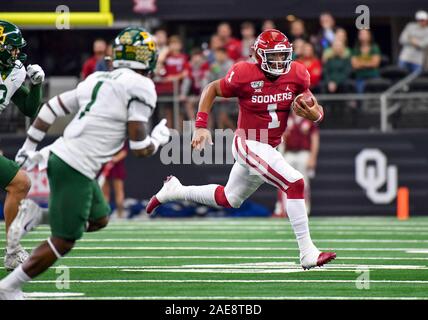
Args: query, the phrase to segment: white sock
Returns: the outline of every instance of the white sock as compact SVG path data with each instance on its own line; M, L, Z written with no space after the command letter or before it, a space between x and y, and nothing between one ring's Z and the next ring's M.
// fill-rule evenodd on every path
M18 250L19 249L19 245L17 246L12 247L8 244L6 248L7 255L8 254L12 254Z
M183 186L183 194L184 200L191 201L210 206L218 207L215 198L215 191L219 185L213 184L208 185L196 186Z
M22 266L23 265L19 265L15 270L3 279L0 282L0 287L13 290L20 289L24 283L28 282L32 279L23 271Z
M301 258L302 257L314 250L318 250L313 243L311 239L309 228L308 219L307 213L305 205L305 200L301 199L287 199L286 204L286 208L288 216L297 240L300 251Z

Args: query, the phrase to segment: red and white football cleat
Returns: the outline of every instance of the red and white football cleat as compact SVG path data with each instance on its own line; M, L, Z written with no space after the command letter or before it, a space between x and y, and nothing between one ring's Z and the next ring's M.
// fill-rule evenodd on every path
M336 253L332 252L320 252L316 261L316 264L315 262L311 263L303 263L303 259L301 260L302 264L302 268L305 270L308 270L314 267L320 267L330 262L336 258Z
M170 201L181 200L182 198L181 193L182 195L182 185L178 179L174 176L168 176L164 182L164 184L160 191L152 197L146 207L146 212L149 214L153 212L156 208L162 204Z

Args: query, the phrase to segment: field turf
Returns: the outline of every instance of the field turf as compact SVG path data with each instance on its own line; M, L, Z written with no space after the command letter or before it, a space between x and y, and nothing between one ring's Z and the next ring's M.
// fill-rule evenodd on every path
M311 217L310 222L313 240L321 250L336 250L338 258L326 267L303 271L299 265L297 244L287 219L252 219L132 220L124 222L113 222L103 231L85 234L72 253L57 263L55 267L25 286L24 290L31 299L243 299L428 299L428 218L412 218L407 221L379 217L327 218ZM41 226L24 238L23 245L30 250L49 235L48 226ZM4 247L4 224L0 224L0 245ZM0 266L0 279L8 273ZM70 281L64 281L68 272Z

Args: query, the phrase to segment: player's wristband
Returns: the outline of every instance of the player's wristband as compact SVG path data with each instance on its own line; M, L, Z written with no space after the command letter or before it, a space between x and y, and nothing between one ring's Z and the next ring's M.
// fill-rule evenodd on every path
M204 112L198 112L196 117L195 126L197 128L207 128L208 124L208 113Z

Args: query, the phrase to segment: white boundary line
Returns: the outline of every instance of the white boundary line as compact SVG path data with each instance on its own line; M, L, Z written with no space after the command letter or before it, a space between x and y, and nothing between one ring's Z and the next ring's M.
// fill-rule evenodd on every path
M215 296L211 297L207 296L143 296L121 297L107 297L76 297L70 298L66 297L58 298L43 298L37 300L50 300L54 299L69 300L428 300L428 297L357 297L335 296L271 296L273 297L266 296L262 297L252 296Z
M73 251L86 250L116 250L114 251L121 250L139 251L146 250L183 250L187 251L191 250L220 251L264 251L268 250L275 251L296 251L299 249L296 247L291 248L281 247L216 247L197 247L193 246L183 247L164 247L158 246L136 247L129 246L121 247L104 246L102 247L89 247L79 246L74 248L73 247ZM388 251L400 251L404 252L409 251L416 251L420 252L421 248L370 248L363 247L357 248L349 247L351 248L336 248L335 246L334 251L358 251L362 252L367 251L373 251L377 252ZM328 248L322 248L321 246L320 250L333 250ZM26 246L25 249L31 250L31 247Z
M167 259L213 259L218 260L216 259L251 260L272 260L276 259L289 260L298 260L298 256L217 256L205 256L201 255L189 256L146 256L143 255L139 256L67 256L62 258L61 261L70 259L71 260L79 260L83 259L92 260L127 260L142 259L140 260L149 259L160 259L158 260ZM369 260L392 260L390 261L399 260L407 260L424 261L428 260L428 257L345 257L341 256L337 259L344 260L356 260L360 261ZM5 257L0 257L1 260Z
M258 280L254 279L242 280L227 280L205 279L180 280L172 279L137 279L133 280L129 279L112 279L106 280L73 280L63 281L60 283L77 283L84 284L107 283L111 284L130 283L355 283L357 280L337 280L315 279L282 279ZM397 284L418 284L427 285L428 281L424 280L370 280L370 283ZM57 283L57 280L35 280L30 283L46 284Z
M290 243L295 243L296 239L223 239L210 239L202 238L204 239L176 238L157 239L149 238L151 239L131 238L115 238L85 239L86 238L79 240L79 243L104 242L131 242L129 243L138 242L183 242L222 243ZM421 240L409 239L405 240L389 239L317 239L316 242L347 243L428 243L428 240ZM23 239L22 242L41 242L47 240L44 238L38 238L34 239Z
M61 261L66 260L80 260L84 259L89 260L147 260L157 259L159 260L168 259L194 259L196 260L201 259L216 260L220 259L235 260L271 260L275 259L288 260L298 260L298 256L68 256L61 258ZM428 257L360 257L344 257L340 256L339 259L342 260L356 260L360 261L369 260L388 260L392 261L399 260L407 260L424 261L428 260ZM0 259L4 259L4 257L0 257Z

